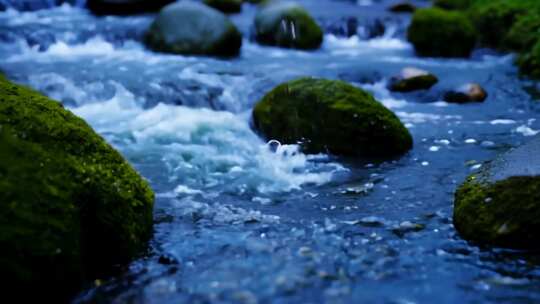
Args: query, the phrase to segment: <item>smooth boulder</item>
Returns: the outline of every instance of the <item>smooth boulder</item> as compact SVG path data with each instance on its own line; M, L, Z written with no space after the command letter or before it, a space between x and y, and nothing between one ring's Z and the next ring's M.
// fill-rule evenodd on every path
M15 293L18 299L36 298L64 302L84 284L106 276L118 265L124 264L139 254L145 247L152 234L153 208L154 195L147 182L127 163L125 159L99 136L82 120L63 108L61 104L27 88L10 82L0 75L0 245L2 252L0 267L7 280L4 284L7 294Z
M436 8L431 8L427 9L420 9L415 12L411 23L407 32L407 38L413 45L416 51L420 56L439 57L469 57L476 43L476 31L472 24L466 16L460 12L448 11Z
M463 238L483 244L503 247L523 249L540 249L540 189L540 136L536 136L528 143L504 154L485 166L479 173L471 175L463 185L456 191L454 210L454 225Z
M451 103L461 103L480 102L484 102L488 95L486 91L479 84L475 83L467 83L453 90L446 92L443 97L444 101Z
M398 76L391 78L389 87L391 91L400 92L410 92L420 90L425 90L429 89L438 82L438 78L434 75L424 70L412 67L408 67L403 69Z
M255 39L262 44L290 48L311 50L319 48L323 40L323 33L320 27L304 8L297 4L288 2L277 2L263 5L257 13L254 21Z
M208 55L226 57L233 57L239 54L242 43L242 38L241 34L232 22L222 13L201 3L189 1L182 1L168 5L162 9L150 27L145 37L146 44L152 49L156 51L168 53L188 55Z
M176 0L87 0L87 6L94 14L101 15L125 15L145 13L153 12L158 11L163 7L175 1Z
M254 108L253 117L255 128L267 138L277 140L285 144L294 144L301 143L304 150L309 153L329 152L336 155L379 157L392 157L400 155L406 152L412 147L413 141L409 132L400 121L396 115L374 99L372 95L363 90L341 81L312 78L302 78L278 85L263 97Z

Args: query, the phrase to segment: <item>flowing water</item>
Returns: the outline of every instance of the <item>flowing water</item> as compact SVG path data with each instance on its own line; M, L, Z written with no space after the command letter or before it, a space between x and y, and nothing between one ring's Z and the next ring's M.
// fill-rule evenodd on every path
M246 4L242 14L231 17L245 35L241 57L231 60L157 54L146 50L140 39L154 16L95 17L82 7L84 1L41 1L41 6L33 7L0 0L0 22L0 68L10 79L28 85L61 102L72 111L85 119L132 163L151 184L156 193L155 232L149 252L116 277L99 281L75 298L75 302L124 303L536 303L540 302L540 269L537 256L521 252L484 248L463 241L456 233L451 220L454 190L464 178L498 153L522 143L540 131L540 104L535 83L519 79L511 56L478 49L470 60L418 58L403 36L410 16L386 13L387 1L300 1L324 27L325 37L321 50L307 52L260 46L249 39L255 8ZM338 158L328 155L304 155L297 146L264 141L251 129L251 110L258 99L280 82L307 75L346 80L373 93L377 99L398 114L414 136L414 149L402 158L386 162ZM407 65L429 70L439 76L440 82L428 92L396 94L385 89L389 78ZM490 94L485 104L449 105L439 99L445 90L472 81L481 83Z

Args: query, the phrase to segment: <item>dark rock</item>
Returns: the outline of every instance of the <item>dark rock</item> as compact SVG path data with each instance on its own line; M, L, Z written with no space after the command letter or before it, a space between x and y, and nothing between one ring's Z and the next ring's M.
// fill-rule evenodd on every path
M243 1L241 0L204 0L204 3L209 6L214 8L225 13L237 13L241 12L242 5Z
M192 55L211 55L227 57L238 56L242 43L242 38L240 33L232 22L222 13L214 9L200 3L189 1L181 1L167 6L162 9L152 24L146 35L145 40L146 44L151 48L156 51L179 54Z
M443 99L448 102L453 103L460 103L479 102L483 102L487 98L488 94L479 84L475 83L467 83L456 89L445 93Z
M397 13L412 13L416 10L416 6L413 4L409 2L400 2L392 5L388 8L389 11Z
M153 12L158 11L163 7L175 1L176 0L87 0L87 5L90 10L94 13L100 15L125 15L145 13Z

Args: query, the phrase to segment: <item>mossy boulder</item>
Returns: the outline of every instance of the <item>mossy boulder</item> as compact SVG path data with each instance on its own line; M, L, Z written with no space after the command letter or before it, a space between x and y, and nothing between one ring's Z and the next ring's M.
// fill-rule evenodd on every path
M389 87L391 91L402 92L410 92L420 90L425 90L429 89L438 82L438 78L432 74L427 71L411 67L407 67L402 70L399 75L391 79Z
M241 11L243 1L241 0L204 0L204 3L209 6L214 8L225 13L237 13Z
M254 21L255 39L262 44L288 48L305 49L315 49L319 48L323 40L323 32L319 26L306 10L297 4L288 2L271 2L262 6L257 13Z
M536 137L532 141L505 154L485 166L484 170L477 174L473 174L457 191L455 196L454 217L454 224L459 233L466 239L483 244L512 248L529 249L540 249L540 190L540 137Z
M124 264L141 252L152 233L152 216L154 195L148 185L117 151L110 146L82 120L63 108L61 104L22 86L13 84L0 77L0 244L2 251L0 261L6 291L16 293L19 299L37 297L64 301L86 282L105 276L117 265Z
M87 5L90 10L94 13L100 15L106 15L110 14L115 15L124 15L144 13L152 12L160 10L162 7L175 1L176 0L87 0Z
M526 1L516 1L497 0L493 1L480 1L473 5L469 10L469 15L479 34L481 44L487 46L497 48L501 47L501 42L508 33L513 25L521 15L526 14L530 8Z
M379 157L391 157L400 155L408 151L412 146L413 141L409 131L405 128L396 115L374 99L372 95L347 83L339 81L311 78L302 78L279 85L268 93L255 107L253 113L254 126L268 139L274 139L286 144L293 144L300 143L305 151L310 153L329 152L337 155Z
M150 27L145 37L145 41L148 46L155 51L178 54L191 55L209 55L227 57L238 56L242 43L242 37L240 33L233 23L222 13L201 3L189 1L181 1L168 5L162 9Z
M521 52L530 50L540 39L540 13L530 13L532 14L525 15L518 18L516 22L512 25L510 29L502 41L502 46L504 49Z
M532 48L530 51L522 53L517 60L517 64L521 73L530 76L534 78L540 79L540 41L538 41Z
M420 9L415 12L407 34L408 40L413 44L416 51L420 56L443 57L468 57L475 46L476 42L476 33L472 24L466 16L459 12L447 11L436 8L430 8L426 9Z

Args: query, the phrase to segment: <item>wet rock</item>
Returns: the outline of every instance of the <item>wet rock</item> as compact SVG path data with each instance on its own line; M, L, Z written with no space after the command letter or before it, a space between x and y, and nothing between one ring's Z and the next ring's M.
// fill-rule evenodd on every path
M204 0L204 3L209 6L214 8L225 13L237 13L241 11L243 1L241 0Z
M431 8L427 9L420 9L415 12L411 24L408 29L407 36L408 40L413 44L416 51L420 56L443 57L469 57L476 43L476 32L474 27L467 17L463 14L459 12L447 11L436 8Z
M463 238L480 243L504 247L532 249L539 249L540 225L540 137L536 136L528 143L504 154L484 166L482 171L468 177L467 181L456 191L454 210L454 225Z
M416 10L416 6L413 4L409 2L405 1L406 2L402 2L396 3L392 5L388 8L389 11L397 13L412 13Z
M255 38L260 44L270 45L288 48L305 49L318 49L323 40L323 33L320 27L304 8L297 4L288 2L277 2L265 5L260 9L256 15L254 24L255 32Z
M197 2L187 1L180 1L163 8L155 19L146 35L145 40L146 44L152 49L156 51L179 54L194 55L211 55L229 57L238 55L242 44L242 38L240 33L231 21L222 13L214 9Z
M400 224L393 227L391 229L392 232L399 237L403 237L407 234L413 232L417 232L421 231L425 229L425 225L417 223L413 223L409 221L405 221L401 223Z
M90 10L94 13L100 15L125 15L145 13L157 11L166 5L171 3L176 0L87 0L87 5Z
M0 200L1 204L0 221L2 257L0 264L4 275L10 279L2 287L14 292L32 290L32 293L17 293L18 298L43 296L63 302L85 283L108 274L115 265L126 263L143 249L152 233L152 215L154 196L149 186L123 158L82 120L63 108L60 104L22 86L12 84L0 76Z
M407 67L402 70L399 75L391 79L389 87L391 91L402 92L410 92L420 90L425 90L429 89L438 82L438 78L432 74L427 71L412 67Z
M254 125L267 139L274 139L287 144L301 143L304 150L309 153L328 152L339 155L387 157L398 156L408 151L412 146L412 137L408 131L394 114L374 99L372 95L345 82L313 78L303 78L281 84L268 93L263 98L255 107L253 113Z
M445 93L443 99L448 102L453 103L460 103L479 102L483 102L487 98L488 94L479 84L475 83L469 83L463 85L456 89Z
M166 265L178 265L179 263L178 259L173 255L168 253L163 253L165 254L160 255L158 261L159 264Z

